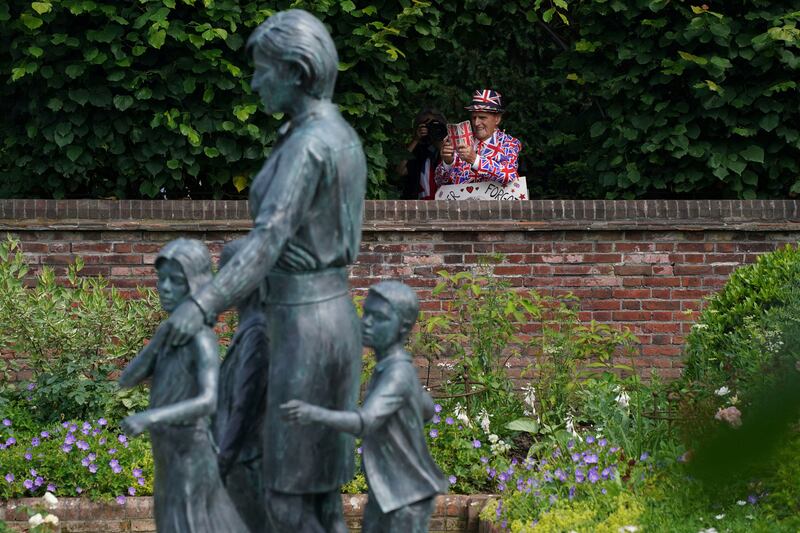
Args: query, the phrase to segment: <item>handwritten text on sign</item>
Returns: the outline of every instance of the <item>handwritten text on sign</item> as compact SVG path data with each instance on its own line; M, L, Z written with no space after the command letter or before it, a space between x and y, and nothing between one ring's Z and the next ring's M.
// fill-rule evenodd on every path
M521 176L518 179L504 187L494 182L481 182L442 186L436 191L435 200L465 200L469 199L484 200L528 200L528 192L526 178Z

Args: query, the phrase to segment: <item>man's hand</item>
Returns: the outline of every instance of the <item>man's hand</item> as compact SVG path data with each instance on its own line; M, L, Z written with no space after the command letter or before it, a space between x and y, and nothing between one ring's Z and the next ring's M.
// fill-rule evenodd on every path
M308 424L317 420L315 416L317 408L314 406L299 400L290 400L280 406L281 414L282 418L290 423L299 424Z
M449 136L444 139L442 146L441 151L442 160L448 165L452 165L454 161L455 150Z
M459 145L456 149L461 159L471 164L473 164L477 156L477 154L474 149L470 146L464 145Z
M138 436L147 429L147 417L142 413L137 413L124 418L120 425L124 433L130 436Z
M197 303L192 300L186 300L178 306L165 323L169 328L166 341L168 345L175 346L183 345L187 342L201 329L204 324L204 318L201 310Z

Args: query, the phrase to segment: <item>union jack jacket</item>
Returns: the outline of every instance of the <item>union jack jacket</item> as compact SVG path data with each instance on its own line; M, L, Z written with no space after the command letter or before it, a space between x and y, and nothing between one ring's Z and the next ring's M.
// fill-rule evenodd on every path
M520 141L500 130L496 130L488 140L484 141L473 140L473 148L480 157L478 169L473 170L471 163L461 160L457 152L452 165L446 165L441 161L436 169L435 180L438 185L457 184L472 182L494 181L504 186L518 179L518 157L522 147Z

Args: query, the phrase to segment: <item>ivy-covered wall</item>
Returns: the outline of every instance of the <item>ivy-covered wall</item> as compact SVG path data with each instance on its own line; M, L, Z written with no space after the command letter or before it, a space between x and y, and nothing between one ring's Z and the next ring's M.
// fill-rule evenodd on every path
M243 46L253 28L275 10L297 7L308 9L326 22L336 41L341 61L336 101L362 137L369 160L369 197L386 198L397 192L391 170L403 155L413 116L425 103L437 106L453 121L467 118L463 108L474 88L494 87L503 93L508 103L502 126L523 142L521 163L534 197L742 197L785 197L800 191L800 101L797 81L800 77L800 11L790 3L765 0L699 4L661 0L297 0L51 0L45 1L9 0L0 4L0 197L195 198L243 196L250 178L268 153L280 118L263 115L249 88L250 67Z

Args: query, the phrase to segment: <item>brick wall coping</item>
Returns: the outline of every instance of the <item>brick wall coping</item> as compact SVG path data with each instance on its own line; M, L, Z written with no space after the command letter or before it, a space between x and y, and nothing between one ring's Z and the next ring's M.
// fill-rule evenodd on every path
M505 202L491 201L370 201L365 202L364 231L491 231L636 230L690 230L791 231L800 229L800 200L540 200ZM0 201L0 230L106 230L205 231L247 229L251 224L246 201L208 200L46 200L13 199Z

